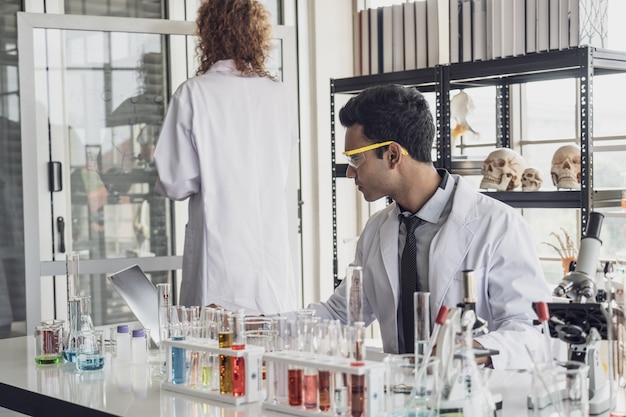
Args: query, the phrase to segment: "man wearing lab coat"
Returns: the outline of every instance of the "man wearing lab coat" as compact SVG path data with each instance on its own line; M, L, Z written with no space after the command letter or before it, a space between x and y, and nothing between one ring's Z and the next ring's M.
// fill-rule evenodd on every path
M538 358L544 357L541 332L531 323L536 316L531 305L534 301L550 301L550 292L545 282L531 234L525 221L513 208L477 192L461 177L435 168L430 160L435 129L427 101L416 89L400 86L387 85L369 88L349 100L339 114L342 125L346 127L345 151L349 164L347 176L353 180L368 202L389 196L394 202L369 219L359 239L353 264L363 266L363 316L366 324L379 320L384 352L397 353L412 351L413 340L404 340L402 322L412 318L402 314L401 303L400 265L407 232L403 217L418 216L419 224L415 230L417 245L417 278L420 291L430 291L430 316L435 318L440 306L454 307L463 300L463 270L473 270L477 315L487 321L489 332L474 339L475 346L498 350L500 354L479 360L498 369L528 368L531 360L527 349ZM346 279L326 302L309 305L319 317L346 320Z
M267 12L258 1L204 1L198 12L197 20L200 60L197 76L183 83L172 97L155 152L155 161L158 172L157 190L173 200L189 200L183 259L183 273L179 304L190 306L216 304L231 310L245 309L246 314L294 310L298 305L296 273L292 265L288 236L286 190L289 161L297 144L297 106L290 91L266 71L264 64L270 50L271 27Z

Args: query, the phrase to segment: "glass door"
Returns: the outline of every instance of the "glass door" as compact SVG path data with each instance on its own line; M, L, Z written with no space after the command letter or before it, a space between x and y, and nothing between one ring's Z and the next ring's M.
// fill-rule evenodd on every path
M155 283L168 281L182 265L181 227L186 219L186 209L155 193L156 173L153 160L154 148L167 107L167 100L174 89L195 72L193 22L131 18L18 13L23 151L26 266L27 330L31 331L35 323L44 318L65 318L67 297L65 255L70 252L79 252L80 258L79 294L91 296L94 324L99 325L132 320L133 316L107 280L106 275L138 263ZM277 52L272 62L272 71L295 89L295 80L286 74L295 74L295 41L292 67L285 68L286 58L284 28L277 28ZM174 208L181 214L174 216Z

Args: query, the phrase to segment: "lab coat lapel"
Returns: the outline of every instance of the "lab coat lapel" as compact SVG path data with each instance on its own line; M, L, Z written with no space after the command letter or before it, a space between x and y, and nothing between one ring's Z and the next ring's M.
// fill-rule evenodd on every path
M457 189L454 195L453 207L448 220L435 236L431 244L429 258L429 287L431 291L431 317L436 317L438 311L443 304L453 280L459 276L459 271L474 238L474 234L468 226L470 222L477 218L477 211L475 205L475 198L467 192L467 185L462 179L457 182ZM455 307L449 305L446 307Z
M387 278L392 291L395 303L397 308L397 303L399 291L399 282L398 275L399 271L398 258L398 245L399 221L396 214L395 203L393 203L393 207L388 208L387 218L381 226L380 230L381 248L381 254Z

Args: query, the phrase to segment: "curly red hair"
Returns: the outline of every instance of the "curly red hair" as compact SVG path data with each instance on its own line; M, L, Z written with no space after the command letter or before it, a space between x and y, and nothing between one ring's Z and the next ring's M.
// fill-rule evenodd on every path
M206 0L199 8L196 21L198 40L196 47L200 60L196 74L200 75L206 73L212 65L221 60L233 59L237 69L246 75L255 74L264 77L273 78L265 68L265 62L272 48L270 41L272 30L268 12L262 4L255 0Z

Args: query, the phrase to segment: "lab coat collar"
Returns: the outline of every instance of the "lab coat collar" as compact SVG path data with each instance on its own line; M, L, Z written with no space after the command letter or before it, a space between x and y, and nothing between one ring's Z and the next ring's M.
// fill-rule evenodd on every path
M236 75L242 75L241 71L236 68L235 61L231 59L226 60L221 60L214 63L209 69L206 73L212 73L223 72L230 73Z
M437 169L438 173L441 177L441 181L433 196L414 214L418 218L429 223L436 224L453 193L455 182L446 169ZM413 215L398 204L398 208L397 213L407 217Z

